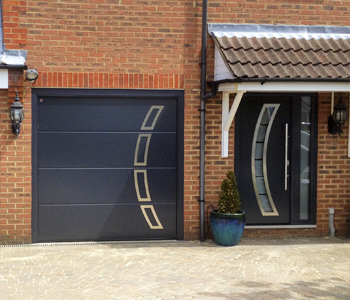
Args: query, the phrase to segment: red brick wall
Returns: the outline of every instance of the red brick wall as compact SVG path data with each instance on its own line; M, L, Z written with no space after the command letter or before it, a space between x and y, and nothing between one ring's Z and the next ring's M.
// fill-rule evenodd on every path
M328 216L329 208L333 207L335 210L334 218L335 222L336 235L343 236L349 236L350 200L350 159L348 156L348 150L349 132L348 128L349 121L347 121L343 129L343 133L341 136L328 134L328 118L331 113L331 93L322 93L319 97L319 116L318 133L319 137L318 141L318 195L317 200L318 204L317 211L317 223L319 228L326 234L328 231ZM342 93L342 99L349 111L349 93ZM334 104L338 103L339 93L335 93L335 97Z
M9 241L16 243L30 242L31 232L31 133L31 102L28 88L23 88L23 70L9 70L9 90L0 90L0 114L1 118L0 129L0 149L1 153L0 160L0 226L0 243L6 243ZM21 132L17 139L12 132L12 125L9 116L10 107L13 102L16 95L17 90L22 104L23 104L25 112L25 119L21 127Z
M185 89L185 198L185 239L199 239L199 206L197 201L199 197L199 108L201 29L201 1L131 0L29 0L25 1L3 0L4 41L7 49L24 49L28 51L27 65L37 69L40 76L34 87L131 88ZM336 1L308 0L231 0L208 0L208 21L224 23L247 23L350 26L350 0ZM21 167L14 176L8 174L9 156L3 150L5 144L1 143L1 191L0 222L7 225L1 227L1 238L27 242L30 235L30 205L23 211L6 211L4 206L11 202L20 205L30 202L31 196L30 184L23 188L23 195L13 195L2 183L8 184L10 178L15 178L15 189L22 183L31 183L31 167ZM228 168L233 168L233 141L234 127L231 131L229 159L221 159L220 140L221 99L219 95L207 101L206 174L206 196L208 204L215 203L219 184ZM335 192L338 203L336 209L337 233L346 235L346 220L349 210L345 187L348 182L337 173L337 180L345 182L333 182L331 170L329 174L322 174L323 188L319 194L318 220L319 230L308 231L308 234L326 234L327 215L323 210L331 202L328 191ZM30 143L30 88L28 84L23 100L23 88L19 90L26 109L26 117L21 134L17 140L12 135L7 117L1 119L1 141L6 141L6 151L19 151L14 157L19 160L30 161L30 147L19 142ZM0 91L1 116L6 115L14 95L14 87L10 87L8 96L4 91ZM213 41L208 38L208 79L212 79L214 48ZM324 134L319 136L340 143L335 149L327 149L330 155L339 156L338 152L341 142L346 144L347 131L341 139ZM23 229L19 225L13 226L13 230L23 230L11 233L7 216L23 220ZM335 163L343 168L347 165L347 159L338 158ZM286 231L270 231L273 235L286 235ZM329 94L319 96L328 103ZM304 231L287 231L293 234L304 234ZM329 188L327 180L338 187ZM347 172L344 168L342 176L348 177ZM262 234L251 230L252 234ZM320 115L323 108L320 103ZM270 232L263 231L264 236Z
M350 26L349 13L349 0L260 0L236 0L231 1L219 0L208 0L209 13L208 16L209 22L218 23L245 23L268 24L315 25L323 25L346 26Z

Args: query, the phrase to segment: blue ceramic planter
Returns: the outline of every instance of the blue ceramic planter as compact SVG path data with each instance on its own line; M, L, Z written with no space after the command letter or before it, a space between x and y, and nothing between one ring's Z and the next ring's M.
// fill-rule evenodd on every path
M214 240L217 244L225 246L234 246L238 244L242 236L245 224L245 212L240 211L240 212L234 214L224 213L218 213L218 210L212 210L210 214L211 229L213 234Z

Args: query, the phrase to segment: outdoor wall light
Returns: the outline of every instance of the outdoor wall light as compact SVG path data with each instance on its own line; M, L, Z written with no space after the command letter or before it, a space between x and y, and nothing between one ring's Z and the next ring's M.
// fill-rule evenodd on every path
M34 82L37 79L39 75L36 69L27 69L26 72L26 79L30 81L30 82Z
M23 106L19 101L20 99L18 95L18 93L16 90L16 96L14 99L15 101L11 104L10 117L10 118L12 122L12 131L18 138L18 136L20 132L20 126L24 118L24 115Z
M328 131L329 133L334 135L339 132L339 138L343 132L341 126L343 126L347 119L348 115L346 108L346 106L342 103L342 99L341 95L340 95L338 104L334 106L333 113L329 118L328 121Z

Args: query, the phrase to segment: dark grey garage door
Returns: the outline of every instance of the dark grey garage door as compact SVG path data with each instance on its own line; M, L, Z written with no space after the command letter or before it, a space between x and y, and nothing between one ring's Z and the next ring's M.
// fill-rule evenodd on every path
M35 195L33 211L33 241L79 241L157 239L174 239L182 237L182 180L183 176L181 130L179 126L183 109L183 97L181 92L116 91L112 92L95 90L76 90L70 91L34 90L33 105L37 122L35 132Z

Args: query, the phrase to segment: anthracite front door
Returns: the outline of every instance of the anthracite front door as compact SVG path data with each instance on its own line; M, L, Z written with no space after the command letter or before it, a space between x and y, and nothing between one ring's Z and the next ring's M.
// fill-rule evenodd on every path
M242 208L246 213L247 225L262 225L266 224L275 225L310 224L315 221L315 176L316 172L315 163L316 108L313 95L289 94L246 94L243 98L237 113L236 121L235 166L239 191L242 199Z

